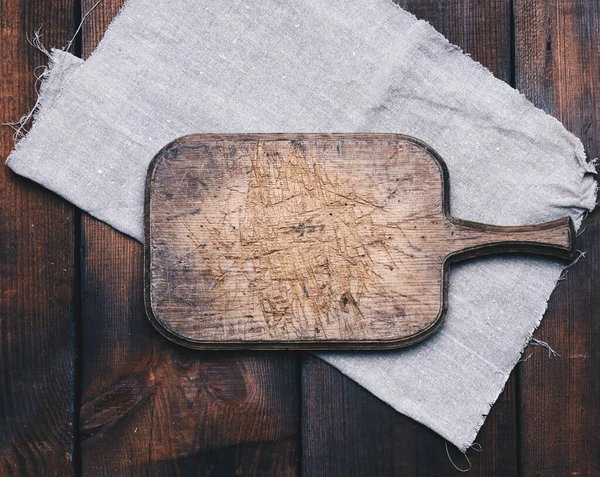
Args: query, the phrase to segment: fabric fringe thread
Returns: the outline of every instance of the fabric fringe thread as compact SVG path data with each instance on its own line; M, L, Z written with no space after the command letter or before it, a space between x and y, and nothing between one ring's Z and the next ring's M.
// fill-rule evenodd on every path
M0 123L0 127L9 127L14 130L13 139L15 144L25 137L29 131L30 127L35 121L40 110L41 104L41 92L44 86L44 82L48 80L51 71L55 63L55 58L42 41L41 26L34 33L32 39L29 35L25 36L29 44L48 58L48 62L47 66L41 65L35 68L33 73L35 80L36 101L30 110L17 121ZM69 52L88 17L104 0L98 0L83 16L73 36L63 48L57 48L56 51ZM42 70L41 74L37 74L40 69Z

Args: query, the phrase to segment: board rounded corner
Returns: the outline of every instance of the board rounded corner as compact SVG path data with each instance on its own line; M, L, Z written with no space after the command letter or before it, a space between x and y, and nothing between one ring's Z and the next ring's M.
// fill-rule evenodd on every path
M155 310L148 291L145 295L144 306L147 318L155 329L164 337L170 341L179 345L192 348L195 346L191 346L187 343L193 343L189 336L175 328L172 322L162 317L160 313Z

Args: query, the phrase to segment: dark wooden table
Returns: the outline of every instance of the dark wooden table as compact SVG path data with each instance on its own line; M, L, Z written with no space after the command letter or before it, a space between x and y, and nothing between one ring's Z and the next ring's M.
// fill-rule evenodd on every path
M444 440L423 426L399 414L329 366L307 353L213 353L189 351L172 344L155 332L144 314L142 290L142 246L76 209L57 196L0 167L0 476L136 475L393 476L459 476L448 460ZM529 348L532 358L518 365L477 438L483 452L469 451L473 476L600 476L599 426L600 400L600 212L588 217L578 246L588 253L558 286L536 337L550 343L563 357L550 359L543 348ZM518 88L533 102L562 121L569 130L581 137L591 158L600 155L600 0L403 0L398 3L428 21L504 81ZM0 122L12 121L28 111L35 101L34 71L46 58L28 45L26 38L42 25L43 43L62 47L72 37L79 22L97 0L0 0ZM75 54L89 56L123 1L106 0L90 15L74 45ZM6 157L13 145L11 128L1 128L0 156ZM457 465L467 466L462 455L450 448Z

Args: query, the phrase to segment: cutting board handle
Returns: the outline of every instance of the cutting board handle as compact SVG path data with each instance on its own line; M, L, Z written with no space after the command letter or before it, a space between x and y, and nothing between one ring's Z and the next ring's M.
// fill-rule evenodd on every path
M494 226L456 219L452 219L451 241L456 244L456 249L451 254L452 261L456 261L484 255L507 252L524 252L541 254L566 259L574 259L575 251L575 232L572 220L568 217L537 225L517 226Z

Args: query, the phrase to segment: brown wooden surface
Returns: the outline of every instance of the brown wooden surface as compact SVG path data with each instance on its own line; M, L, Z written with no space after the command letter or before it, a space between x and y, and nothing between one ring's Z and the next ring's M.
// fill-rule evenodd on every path
M549 360L545 349L538 349L534 357L519 367L520 436L519 445L520 464L524 476L585 476L600 475L600 287L600 214L597 209L586 221L578 243L580 249L586 251L586 257L575 264L553 295L545 318L535 337L548 342L562 357ZM516 58L516 85L533 102L562 121L566 128L581 138L590 157L600 157L600 1L519 0L515 4Z
M74 251L73 208L53 194L34 184L17 176L2 165L0 169L0 475L69 475L72 469L73 443L75 354L76 350L74 320ZM35 102L34 71L48 59L28 44L26 34L32 37L38 26L47 25L41 32L47 42L63 44L72 34L72 4L70 0L52 0L41 3L31 0L10 1L0 0L0 123L14 122L32 108ZM5 158L13 147L13 129L3 126L0 130L0 156Z
M425 144L411 137L391 134L202 134L177 139L156 155L148 170L146 193L145 299L148 316L162 334L180 344L197 349L271 348L294 349L382 349L406 346L430 336L440 326L447 309L447 272L449 263L492 253L520 250L573 258L575 235L570 219L521 227L499 227L453 219L449 212L449 173L441 157Z
M142 246L85 216L81 252L78 247L78 218L64 202L32 183L16 177L4 168L0 174L0 370L0 475L129 475L167 475L442 476L462 475L449 464L443 440L429 430L394 411L334 369L308 354L268 353L208 353L183 350L159 337L144 316L142 305ZM589 216L578 246L588 252L570 271L551 299L547 316L535 337L549 342L563 357L548 359L546 349L530 348L531 358L517 367L477 438L484 451L468 453L474 465L470 476L599 476L598 458L600 382L598 359L600 265L599 212ZM428 21L504 80L514 84L539 106L552 113L583 140L591 156L600 156L599 115L599 0L401 0L401 5ZM44 59L27 45L25 37L44 23L44 41L48 46L64 44L73 28L71 1L0 0L0 114L0 123L22 116L34 103L32 72ZM89 18L81 45L87 56L119 8L118 0L105 0ZM11 148L11 130L1 129L2 156ZM450 445L450 453L459 466L468 465ZM81 361L74 360L78 346L83 350ZM82 281L73 281L81 266ZM85 0L84 12L95 2Z

